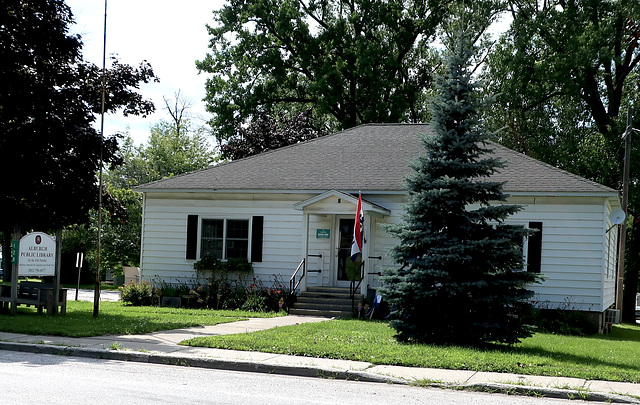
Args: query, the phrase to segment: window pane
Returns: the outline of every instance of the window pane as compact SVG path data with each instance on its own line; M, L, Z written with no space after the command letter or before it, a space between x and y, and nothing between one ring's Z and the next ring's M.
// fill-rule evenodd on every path
M211 255L219 259L222 259L223 243L224 220L203 220L202 225L201 253L201 257Z
M227 239L227 252L226 259L233 258L248 258L248 240L231 240Z
M227 220L226 249L226 258L248 258L249 220Z
M201 249L201 257L204 257L208 255L215 257L220 260L222 259L222 255L223 245L222 240L210 239L203 239Z
M223 239L223 228L224 220L203 220L202 225L202 238L212 238Z
M227 239L248 239L249 220L227 220Z

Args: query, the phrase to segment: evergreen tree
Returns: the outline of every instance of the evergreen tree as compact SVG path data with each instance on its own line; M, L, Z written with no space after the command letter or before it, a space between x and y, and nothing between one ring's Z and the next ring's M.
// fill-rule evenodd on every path
M514 343L530 335L518 316L530 307L527 300L533 295L525 286L535 281L537 276L520 270L523 266L520 244L530 231L521 227L505 224L505 218L519 211L521 207L507 204L501 183L491 181L489 176L503 167L503 163L490 155L487 141L490 135L482 129L478 113L483 102L472 79L470 66L474 51L470 40L463 34L457 34L449 42L445 73L437 81L437 95L432 105L432 124L435 135L421 135L427 152L411 165L415 172L405 181L409 198L403 223L388 225L387 230L401 241L392 250L392 256L400 268L385 270L382 293L392 304L397 304L397 318L392 322L399 340L424 343L480 345L490 342Z

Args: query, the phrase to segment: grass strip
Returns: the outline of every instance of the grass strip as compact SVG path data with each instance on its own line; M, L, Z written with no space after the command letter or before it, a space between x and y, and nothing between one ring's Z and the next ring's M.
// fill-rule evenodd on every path
M188 327L213 325L258 317L271 317L277 315L244 311L217 311L202 309L195 309L156 307L143 307L127 306L120 302L100 302L98 317L93 318L93 303L86 301L68 301L67 306L67 314L63 316L38 315L35 308L19 307L16 316L5 314L0 315L0 331L36 335L45 335L75 337L82 337L112 335L142 334L165 330L178 329Z
M580 337L538 333L514 346L496 345L489 348L476 348L398 343L394 337L394 332L387 323L355 320L332 320L324 322L288 326L252 333L196 338L182 342L183 345L286 354L303 356L364 361L378 364L509 373L592 379L640 383L640 328L636 325L625 325L615 326L611 334Z

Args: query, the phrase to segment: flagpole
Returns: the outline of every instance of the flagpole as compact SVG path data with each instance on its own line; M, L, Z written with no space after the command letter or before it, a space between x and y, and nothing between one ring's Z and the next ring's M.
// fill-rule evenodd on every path
M105 0L104 7L104 19L103 42L102 77L101 112L100 143L99 168L98 212L96 258L96 270L94 290L94 298L93 317L97 317L99 313L100 289L100 255L101 251L102 199L103 177L103 154L104 132L105 95L106 91L106 41L107 19L107 0Z

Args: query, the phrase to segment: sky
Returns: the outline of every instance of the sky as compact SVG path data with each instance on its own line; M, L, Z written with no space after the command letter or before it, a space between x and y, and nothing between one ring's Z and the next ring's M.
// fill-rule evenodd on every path
M106 49L107 57L117 53L120 62L135 66L145 59L151 64L161 83L143 84L139 91L144 97L153 100L157 111L146 118L133 116L125 117L120 114L105 115L104 132L105 136L118 132L124 133L128 131L136 144L145 143L150 133L150 126L162 119L172 119L165 108L163 97L174 100L177 90L191 105L189 112L206 121L210 116L205 110L204 98L206 74L198 74L194 61L204 59L209 50L208 45L209 36L205 24L213 22L212 11L222 8L224 0L194 0L155 2L144 0L108 0L107 8ZM84 59L102 68L105 8L105 0L65 0L74 15L76 23L71 29L71 33L82 35ZM95 127L99 129L100 121L99 117Z

